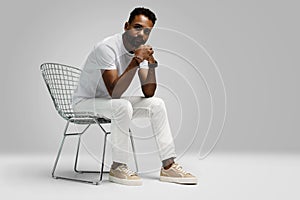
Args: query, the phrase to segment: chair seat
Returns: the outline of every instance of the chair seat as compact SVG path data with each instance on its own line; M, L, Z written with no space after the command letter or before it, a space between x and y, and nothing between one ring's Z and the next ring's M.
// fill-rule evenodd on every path
M97 123L93 120L95 119L87 118L70 118L69 121L76 124L94 124ZM102 118L96 118L97 121L102 124L109 123L111 123L111 120L110 119Z
M79 124L93 124L97 123L95 121L96 119L99 123L103 124L107 123L111 123L111 120L102 116L96 114L92 112L64 112L64 116L66 116L66 120L67 120L72 123Z

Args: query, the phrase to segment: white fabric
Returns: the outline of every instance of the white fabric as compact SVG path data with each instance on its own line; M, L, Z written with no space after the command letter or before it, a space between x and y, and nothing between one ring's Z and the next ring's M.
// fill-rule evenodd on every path
M97 98L101 97L106 98L110 98L109 94L105 86L101 73L101 69L109 70L118 69L118 75L120 75L124 72L134 55L128 52L125 48L122 38L122 34L119 33L112 36L106 38L102 41L95 45L95 46L89 54L84 62L78 86L74 92L72 101L73 105L84 99L93 98ZM144 60L140 65L140 68L148 68L148 61Z
M74 111L86 111L95 113L111 119L111 130L112 152L112 160L118 162L123 163L127 163L128 159L129 143L129 129L131 120L135 118L148 118L151 123L153 131L157 144L161 161L172 157L176 157L175 148L172 135L171 133L166 110L165 105L162 99L155 97L147 98L134 96L136 97L123 97L120 99L96 98L83 100L74 106Z

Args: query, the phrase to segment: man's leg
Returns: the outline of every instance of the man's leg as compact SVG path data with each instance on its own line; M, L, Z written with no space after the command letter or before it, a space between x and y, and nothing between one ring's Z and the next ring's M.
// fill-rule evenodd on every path
M159 151L160 156L163 166L160 173L160 179L161 181L177 183L184 184L197 184L197 178L191 174L183 170L183 169L178 163L174 163L174 158L176 157L175 148L172 135L170 129L165 105L162 99L155 97L148 98L138 97L129 97L128 100L132 103L133 111L133 118L140 118L147 117L150 119L153 131L155 136Z
M74 107L74 111L84 111L93 112L101 116L111 119L111 131L112 153L112 157L113 163L109 175L109 180L120 184L131 185L141 185L142 181L140 177L138 177L136 173L132 171L127 167L129 144L129 128L132 117L133 111L131 104L128 100L124 99L114 99L97 98L85 100L79 103Z
M127 163L128 159L129 141L129 128L132 116L133 110L130 102L125 99L114 99L97 98L93 99L88 99L78 103L74 108L75 111L83 111L92 112L101 116L111 119L111 130L112 152L112 159L117 163Z
M140 97L123 97L132 103L133 111L133 118L149 118L153 129L153 133L155 137L159 152L160 158L164 167L169 167L174 162L174 158L176 157L174 141L170 129L167 113L165 105L162 99L155 97L148 98Z

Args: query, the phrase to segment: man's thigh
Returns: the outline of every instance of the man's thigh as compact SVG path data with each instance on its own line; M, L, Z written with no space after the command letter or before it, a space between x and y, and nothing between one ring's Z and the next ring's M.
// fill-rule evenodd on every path
M90 99L86 99L80 102L73 107L73 110L76 112L92 112L100 116L104 117L111 118L113 113L117 111L119 109L123 107L130 107L131 109L131 102L125 99L119 99L99 98L92 98Z
M154 107L160 106L164 104L162 99L155 97L146 98L141 96L131 96L129 97L121 97L124 99L128 100L131 104L133 108L133 118L150 118Z

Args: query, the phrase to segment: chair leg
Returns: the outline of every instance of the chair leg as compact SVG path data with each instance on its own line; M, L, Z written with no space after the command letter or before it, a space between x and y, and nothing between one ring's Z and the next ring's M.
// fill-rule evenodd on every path
M55 172L57 165L59 159L61 154L62 148L63 147L66 136L64 135L62 140L61 143L57 156L55 161L54 166L52 170L52 177L54 178L58 178L55 176Z
M103 168L101 164L101 166L102 170L100 171L84 170L79 170L78 167L78 163L80 150L81 142L81 134L78 139L78 142L77 147L75 160L74 167L74 171L78 173L109 173L109 171L104 171L104 165ZM100 123L99 125L105 134L104 139L104 145L103 150L102 163L104 163L105 150L106 148L107 134L110 134L106 132L101 125Z
M69 121L68 121L65 128L64 133L64 135L58 152L55 162L52 172L52 177L56 179L60 179L73 181L87 183L91 183L95 185L98 185L99 182L97 181L92 181L80 179L70 178L69 177L57 176L55 175L55 171L60 157L65 140L65 138L68 136L75 135L79 135L82 133L76 134L69 134L71 135L66 134L69 124ZM79 152L79 149L76 151Z
M107 138L107 134L105 131L104 141L103 150L102 159L101 168L100 177L100 181L102 181L103 174L104 172L104 168L105 156L106 146Z
M74 166L74 171L78 173L83 173L77 169L78 158L80 146L81 140L81 135L79 135L78 142L77 146L76 155Z
M80 173L100 173L99 182L101 182L103 177L103 173L109 173L109 171L104 171L105 154L106 149L107 137L107 133L105 132L104 140L103 151L102 157L101 170L99 171L90 171L78 170L77 168L78 158L80 146L81 139L81 135L79 136L77 148L75 161L74 170L75 172Z
M54 166L52 170L52 177L55 178L56 178L55 173L55 172L59 158L61 154L61 153L64 143L66 137L66 133L69 125L69 120L66 124L63 135L64 135L59 149L55 162Z
M137 174L139 170L138 167L137 159L136 154L134 142L131 130L129 129L130 138L132 147L133 154L135 163L136 170Z
M77 146L75 161L74 166L74 171L77 173L100 173L100 171L95 171L79 170L78 167L78 163L80 150L81 140L81 136L86 130L90 125L90 123L79 136ZM106 171L104 171L104 173L109 173Z

